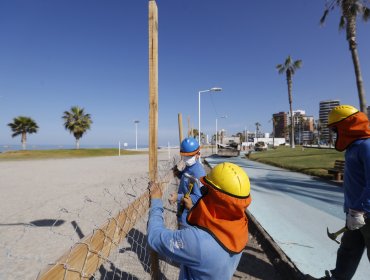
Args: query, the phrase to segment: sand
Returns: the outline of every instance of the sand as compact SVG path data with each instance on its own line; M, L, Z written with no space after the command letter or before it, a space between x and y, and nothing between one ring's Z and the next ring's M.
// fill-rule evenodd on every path
M146 190L148 179L148 154L139 155L87 158L16 161L8 161L0 162L0 203L1 207L0 216L0 279L35 279L40 270L47 264L56 260L82 237L87 235L138 197ZM158 152L158 166L161 171L168 170L173 163L173 156L178 155L178 151L171 151L172 155L166 151ZM135 253L131 258L133 263L140 261ZM145 234L145 220L141 226L140 233ZM127 250L127 255L132 254L132 250ZM136 275L141 279L148 278L142 276Z

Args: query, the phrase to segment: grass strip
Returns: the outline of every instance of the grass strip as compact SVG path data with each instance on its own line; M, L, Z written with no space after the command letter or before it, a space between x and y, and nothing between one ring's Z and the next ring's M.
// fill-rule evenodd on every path
M0 154L0 161L13 160L24 160L47 159L75 158L88 157L113 156L118 156L118 149L110 148L112 149L68 149L46 150L31 150L11 151L7 151ZM148 153L147 151L120 150L121 156Z
M344 160L344 153L331 149L305 148L298 146L294 149L284 146L280 146L276 149L272 149L265 151L252 153L249 159L283 168L290 170L299 172L314 176L316 176L327 179L331 179L332 175L328 174L328 169L333 168L335 160Z

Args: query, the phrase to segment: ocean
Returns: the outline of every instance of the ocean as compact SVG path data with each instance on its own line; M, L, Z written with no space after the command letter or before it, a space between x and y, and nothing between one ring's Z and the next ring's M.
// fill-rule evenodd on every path
M26 146L26 150L46 150L65 149L75 149L75 145L35 145L29 144ZM114 145L85 145L81 144L79 149L91 149L112 148L117 148L118 150L118 144ZM19 150L23 150L21 145L14 145L0 144L0 152ZM134 145L129 145L125 147L121 144L121 149L134 149L137 147ZM138 145L138 149L143 149L149 147L146 145Z

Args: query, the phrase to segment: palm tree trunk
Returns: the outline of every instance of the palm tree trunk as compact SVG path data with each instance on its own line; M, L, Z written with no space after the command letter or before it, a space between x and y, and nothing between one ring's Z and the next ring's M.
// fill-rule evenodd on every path
M295 148L294 130L294 122L292 106L292 82L291 75L288 71L287 73L287 77L288 91L289 102L290 108L291 128L291 135L290 144L291 148Z
M79 139L76 138L76 149L79 149L80 148L80 144Z
M21 138L22 148L24 150L26 150L26 132L22 132L22 140Z
M360 110L366 114L367 113L366 102L366 95L363 83L362 75L360 66L359 55L357 50L356 35L356 16L351 13L350 10L351 1L342 1L342 9L343 15L346 20L346 30L347 40L349 44L349 48L351 52L352 59L354 66L355 74L360 106Z
M273 118L273 148L275 147L274 143L275 143L274 139L275 141L275 123L274 122L275 122Z
M362 74L361 71L359 57L356 45L357 45L355 41L349 41L349 45L351 53L355 71L357 88L358 90L358 94L360 106L360 110L365 113L367 113L367 108L366 104L365 91L363 84Z

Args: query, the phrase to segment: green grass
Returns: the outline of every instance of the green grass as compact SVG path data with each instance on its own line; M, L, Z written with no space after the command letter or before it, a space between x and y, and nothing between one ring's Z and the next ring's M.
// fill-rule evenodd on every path
M7 151L0 154L0 161L11 160L45 159L68 158L94 157L107 156L118 156L118 149L112 149L80 149L79 150L73 149L48 150L37 150ZM127 155L140 154L147 153L147 152L127 150L121 150L121 156Z
M281 146L276 149L272 149L267 151L253 153L250 155L250 159L261 162L276 166L295 171L307 174L324 178L332 178L332 175L328 174L327 169L333 168L335 160L344 160L344 154L333 149L301 148L303 147L297 146L294 150L289 147Z

